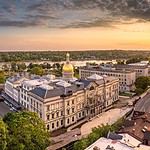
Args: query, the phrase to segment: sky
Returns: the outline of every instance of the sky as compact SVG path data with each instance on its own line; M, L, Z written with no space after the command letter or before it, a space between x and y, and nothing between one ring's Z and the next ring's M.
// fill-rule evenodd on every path
M13 50L94 50L109 49L146 50L150 50L150 0L0 0L0 51Z

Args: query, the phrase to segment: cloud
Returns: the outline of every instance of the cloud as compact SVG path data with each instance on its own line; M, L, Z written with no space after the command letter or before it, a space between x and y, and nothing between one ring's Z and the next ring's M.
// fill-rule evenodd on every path
M136 19L140 22L145 22L150 21L150 0L38 0L34 1L28 0L0 0L0 26L15 26L19 27L34 26L43 26L51 28L73 28L96 27L115 27L115 23L132 23L131 20Z

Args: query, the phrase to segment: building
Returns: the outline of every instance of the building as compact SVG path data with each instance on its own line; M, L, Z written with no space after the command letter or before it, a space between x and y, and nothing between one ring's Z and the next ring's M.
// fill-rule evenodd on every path
M142 141L140 142L144 145L146 145L150 146L150 114L148 113L144 113L142 114L137 115L133 115L132 119L126 120L124 124L122 129L118 132L123 133L127 133L131 135L140 141Z
M99 76L105 75L118 78L119 80L119 91L122 92L130 91L134 90L134 84L136 77L135 71L125 70L119 70L118 68L118 70L114 68L99 66L88 66L84 67L81 67L79 70L79 74L80 78L84 79L93 74L101 75Z
M4 90L7 95L14 100L14 101L19 102L20 94L20 88L19 88L21 85L23 81L28 80L30 80L26 77L24 76L17 74L19 75L16 75L7 79L5 83L5 87Z
M86 118L88 119L97 115L101 113L103 109L108 107L118 100L119 90L119 80L114 77L104 76L100 76L96 74L91 75L86 79L77 79L73 77L74 72L73 67L69 60L69 54L67 54L66 59L66 64L64 64L62 72L63 76L60 78L55 78L51 76L45 76L41 77L37 76L27 79L23 78L19 80L18 91L18 99L16 100L13 95L14 95L14 86L11 87L11 90L9 90L8 82L6 80L5 88L5 92L11 96L14 101L16 101L26 108L27 110L38 113L39 117L41 117L44 121L48 130L53 131L59 129L63 127L68 127L76 123L81 120Z
M141 76L149 76L149 68L147 64L139 63L135 63L135 64L121 65L115 65L115 67L116 69L125 70L135 71L136 73L136 78L140 77Z
M63 127L67 127L85 118L90 118L96 115L101 113L103 109L111 105L116 101L118 100L119 91L118 88L119 88L118 79L110 77L103 77L96 75L92 75L94 76L90 76L87 80L77 80L73 82L67 82L63 80L55 81L55 80L51 82L51 83L47 85L43 85L39 86L32 90L28 93L29 105L29 110L35 112L36 112L42 117L45 122L47 126L47 129L52 131Z
M150 150L150 146L144 145L141 140L137 137L130 133L108 133L107 138L102 137L102 138L99 139L87 148L84 150Z
M125 144L120 142L120 141L108 139L103 137L99 139L87 148L84 150L133 150L135 149Z
M74 70L73 66L70 62L69 57L70 57L69 53L67 53L66 58L66 62L63 66L62 72L63 76L63 77L65 80L69 80L73 78L74 76Z

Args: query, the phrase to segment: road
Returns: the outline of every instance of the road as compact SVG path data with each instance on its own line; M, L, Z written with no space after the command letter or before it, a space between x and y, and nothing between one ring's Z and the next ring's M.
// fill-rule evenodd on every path
M143 98L139 100L137 104L135 106L135 111L141 112L145 112L149 113L150 111L150 94L147 94L147 95L143 97Z
M11 112L10 109L11 108L4 103L5 102L0 102L0 117L2 117L9 112Z

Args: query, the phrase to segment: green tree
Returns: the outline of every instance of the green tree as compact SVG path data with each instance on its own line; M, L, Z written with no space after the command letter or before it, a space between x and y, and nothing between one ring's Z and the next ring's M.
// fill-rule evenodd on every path
M87 137L87 138L82 139L74 144L74 150L83 150L87 147L93 143L101 137L106 137L109 131L113 132L118 131L123 124L124 122L124 118L119 119L116 123L115 123L112 125L102 125L92 129L92 131Z
M84 139L83 139L75 143L73 149L76 150L84 150L87 146L88 148L88 139L86 138Z
M4 121L8 127L8 132L7 145L7 149L12 150L45 150L45 149L49 144L49 135L45 128L45 126L44 122L40 119L36 113L31 112L27 112L23 111L25 112L12 113L8 113L4 118Z
M34 74L42 76L44 73L44 71L42 67L33 67L30 72L32 73L30 74Z
M7 137L6 139L7 135L7 129L5 124L1 118L0 119L0 150L6 150L7 140L6 142Z
M17 71L17 64L14 62L12 62L11 65L11 70L15 72Z
M147 88L150 84L150 78L149 77L141 76L142 77L138 77L135 82L135 85L138 90L139 88L144 90L147 89Z
M18 64L17 64L19 72L20 71L24 71L26 68L26 64L24 63L20 63Z
M0 71L0 84L5 82L5 75L3 71Z

